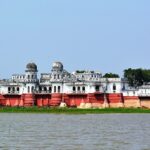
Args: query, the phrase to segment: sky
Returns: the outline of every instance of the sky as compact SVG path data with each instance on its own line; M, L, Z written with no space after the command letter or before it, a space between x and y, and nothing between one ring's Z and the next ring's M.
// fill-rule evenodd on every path
M111 72L123 75L123 70L129 68L143 68L150 69L149 63L150 57L150 0L80 0L0 0L0 78L10 78L13 73L24 73L27 63L31 62L35 62L38 66L39 73L50 73L52 64L55 61L60 61L64 64L64 68L70 72L77 70L94 70L102 72L104 74L107 72Z

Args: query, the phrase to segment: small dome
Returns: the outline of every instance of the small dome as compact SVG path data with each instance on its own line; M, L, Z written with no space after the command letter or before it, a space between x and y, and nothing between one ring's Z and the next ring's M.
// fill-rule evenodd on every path
M29 71L37 71L37 65L34 63L29 63L26 65L26 69Z
M60 62L54 62L52 65L53 70L58 70L62 71L63 69L63 64Z

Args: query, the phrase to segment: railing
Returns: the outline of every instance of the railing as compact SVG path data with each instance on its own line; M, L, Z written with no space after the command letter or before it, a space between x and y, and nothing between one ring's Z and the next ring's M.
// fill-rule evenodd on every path
M138 96L144 96L149 97L150 95L150 93L139 93Z
M86 92L84 91L68 91L64 93L73 94L84 94Z
M51 94L53 92L49 91L36 91L33 93L42 94Z
M20 92L16 91L10 91L7 93L3 93L6 94L20 94Z
M121 82L121 78L101 78L100 81L103 82Z

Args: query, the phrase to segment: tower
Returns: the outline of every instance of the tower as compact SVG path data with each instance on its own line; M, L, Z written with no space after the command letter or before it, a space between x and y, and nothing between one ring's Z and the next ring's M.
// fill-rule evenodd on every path
M51 75L52 89L52 93L51 97L50 106L59 106L61 104L62 100L63 84L63 64L60 62L54 62L52 65Z
M36 89L37 83L38 82L37 75L38 70L37 69L37 65L34 63L28 63L26 67L25 73L26 71L25 75L26 81L26 93L34 93Z
M25 74L25 89L23 97L22 97L24 104L25 107L33 106L35 103L35 94L38 82L37 74L38 70L37 69L37 65L34 63L28 63L26 67Z

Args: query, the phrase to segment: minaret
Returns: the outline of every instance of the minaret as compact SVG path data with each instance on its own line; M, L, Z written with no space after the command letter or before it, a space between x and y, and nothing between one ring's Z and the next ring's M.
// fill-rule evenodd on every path
M63 80L62 76L63 72L63 64L60 62L54 62L52 65L51 75L52 87L52 91L50 103L50 106L59 106L63 100L62 94L63 90L62 92L63 88Z
M26 86L26 93L34 93L36 88L37 82L38 82L37 75L38 70L37 69L37 65L34 63L28 63L26 67L26 71L25 69L26 75L25 73L26 83L27 83Z
M25 87L24 94L23 98L24 106L28 107L29 106L33 106L35 102L35 94L38 82L37 74L38 70L37 69L37 65L34 63L28 63L26 67L25 74L25 80L26 78L25 83L26 83Z

